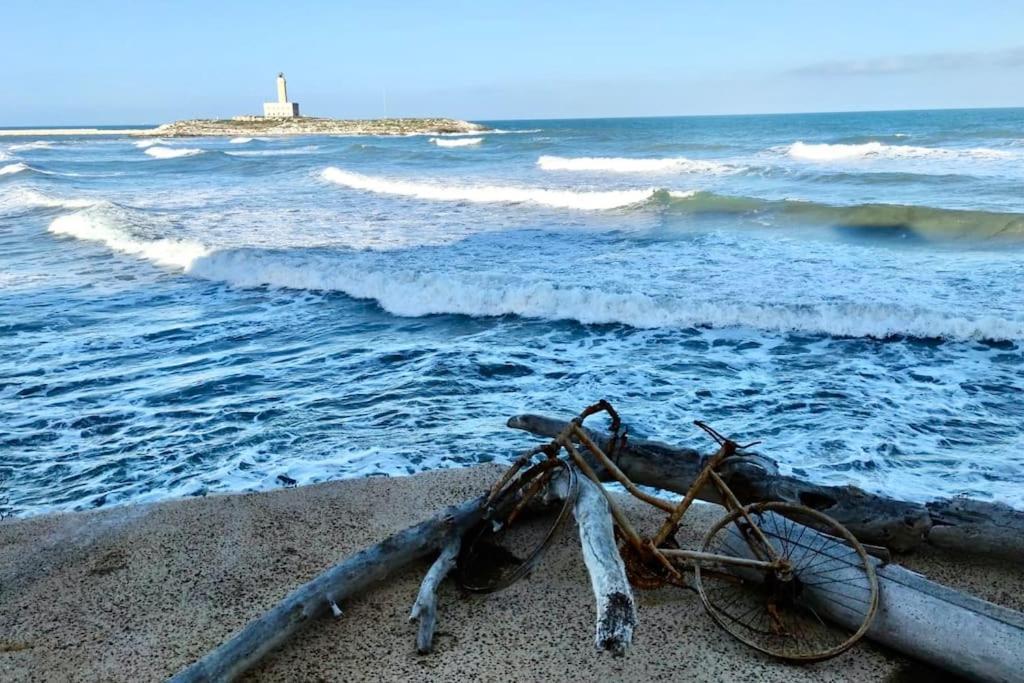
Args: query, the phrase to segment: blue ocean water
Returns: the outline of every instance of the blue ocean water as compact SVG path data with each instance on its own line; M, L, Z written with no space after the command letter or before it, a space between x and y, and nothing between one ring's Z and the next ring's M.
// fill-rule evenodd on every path
M523 411L569 415L601 396L614 401L636 434L696 446L704 439L691 423L698 417L741 439L762 439L762 451L808 477L918 499L960 494L1024 505L1024 109L804 115L491 122L494 131L474 136L334 137L142 140L128 137L0 138L0 495L7 509L21 515L215 492L269 489L283 473L303 483L507 460L531 440L504 427L506 417Z

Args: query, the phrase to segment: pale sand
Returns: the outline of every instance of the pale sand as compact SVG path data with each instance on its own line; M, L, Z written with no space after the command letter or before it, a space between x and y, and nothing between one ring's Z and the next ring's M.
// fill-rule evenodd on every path
M0 523L0 681L160 681L209 650L302 583L345 556L435 512L481 492L501 471L496 465L396 478L369 478L258 494L215 496ZM487 597L462 597L450 581L440 591L439 627L435 654L419 657L414 650L415 625L406 620L427 562L420 563L344 607L343 618L318 622L271 657L251 678L263 681L489 680L498 681L617 680L873 681L924 675L903 658L866 643L837 659L809 666L791 666L769 660L733 640L714 625L691 592L672 588L638 592L640 622L633 649L622 660L593 652L593 602L574 527L569 526L531 577L506 591ZM1023 608L1019 569L980 562L964 562L930 553L906 558L903 563L942 582L1016 609ZM716 516L718 509L701 505L687 520L688 543ZM642 528L653 529L657 517L630 498L626 506Z

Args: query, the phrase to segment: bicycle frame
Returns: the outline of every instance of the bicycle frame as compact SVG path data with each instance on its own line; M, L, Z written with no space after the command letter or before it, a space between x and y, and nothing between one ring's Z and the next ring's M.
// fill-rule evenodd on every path
M697 423L720 443L719 450L712 456L689 488L682 501L675 504L640 490L618 467L615 463L581 426L586 417L603 411L611 417L612 437L609 443L609 450L615 449L625 438L617 434L621 423L617 412L603 399L582 411L544 450L548 457L557 457L557 452L564 448L581 472L599 486L609 504L613 516L627 542L642 556L656 559L676 579L682 579L677 564L718 564L777 571L786 571L788 567L747 513L744 507L716 470L728 458L736 454L740 446L701 423ZM754 559L679 549L661 548L665 541L675 534L684 515L709 480L718 491L727 510L739 510L749 527L743 531L748 545L755 555ZM602 486L599 477L573 442L577 441L588 450L616 481L623 485L633 496L669 514L654 538L644 540L636 531L610 493Z

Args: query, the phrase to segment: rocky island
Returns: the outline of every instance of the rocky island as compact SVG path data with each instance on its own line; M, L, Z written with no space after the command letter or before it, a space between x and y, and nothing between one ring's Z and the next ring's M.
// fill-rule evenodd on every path
M396 135L474 133L488 130L485 126L461 120L445 118L395 118L364 120L352 120L312 117L272 118L253 116L228 119L199 119L179 121L162 125L153 129L132 131L132 135L168 137L217 136L246 137L259 136L311 135Z

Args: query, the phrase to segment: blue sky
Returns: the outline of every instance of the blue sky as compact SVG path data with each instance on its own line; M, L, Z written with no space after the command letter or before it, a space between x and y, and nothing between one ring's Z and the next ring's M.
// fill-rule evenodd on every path
M407 2L199 1L69 2L6 0L0 14L0 41L5 59L0 125L152 123L181 118L257 113L263 100L273 98L273 77L282 70L288 75L290 92L306 114L345 117L441 115L480 119L783 112L962 107L1024 106L1024 2L777 1L663 2L486 2Z

